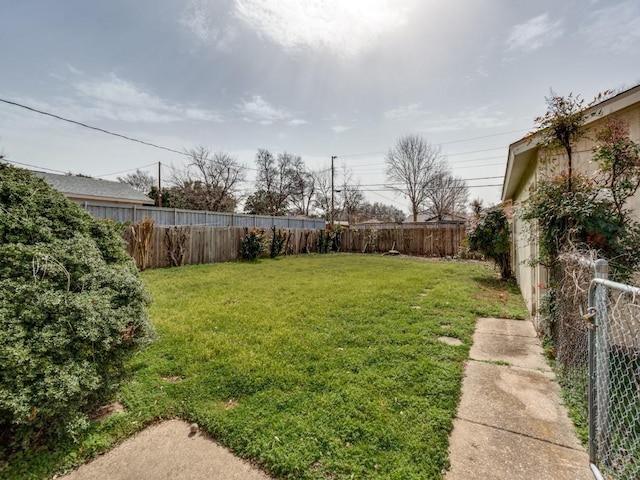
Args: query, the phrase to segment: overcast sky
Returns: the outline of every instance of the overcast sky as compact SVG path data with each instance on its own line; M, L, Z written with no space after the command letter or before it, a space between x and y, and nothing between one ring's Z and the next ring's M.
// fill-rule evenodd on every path
M416 133L441 146L455 174L468 180L472 198L481 197L488 204L499 202L500 186L505 168L508 145L532 130L534 117L543 113L550 88L561 94L576 93L589 100L603 90L631 87L640 81L640 5L639 1L555 0L193 0L0 0L0 98L176 150L202 145L234 154L250 168L258 147L300 154L309 168L327 168L334 154L338 171L345 165L360 182L369 200L393 204L408 213L407 201L385 188L384 153L403 134ZM0 102L0 148L9 160L64 172L82 173L111 179L137 167L157 173L153 163L178 166L186 162L182 156L73 125Z

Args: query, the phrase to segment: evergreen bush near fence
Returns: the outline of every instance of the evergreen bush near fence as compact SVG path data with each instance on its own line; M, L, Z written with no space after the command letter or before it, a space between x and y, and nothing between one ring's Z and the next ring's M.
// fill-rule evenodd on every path
M154 333L145 311L149 300L134 263L124 250L122 239L112 224L97 220L27 171L0 164L0 366L0 459L9 452L43 437L76 433L88 424L87 413L107 401L125 376L124 362L152 341Z
M245 233L241 241L240 255L244 260L253 261L257 260L266 250L264 232L264 230L259 230L255 228L250 230L245 227Z

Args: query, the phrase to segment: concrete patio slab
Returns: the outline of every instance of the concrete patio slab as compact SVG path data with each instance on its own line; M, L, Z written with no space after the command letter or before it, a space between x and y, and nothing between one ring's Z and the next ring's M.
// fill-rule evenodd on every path
M61 480L191 480L197 479L218 480L271 480L268 476L248 463L236 457L229 451L205 436L190 433L190 425L180 420L171 420L148 428L127 440L113 450L91 462L82 466L71 474L57 478Z

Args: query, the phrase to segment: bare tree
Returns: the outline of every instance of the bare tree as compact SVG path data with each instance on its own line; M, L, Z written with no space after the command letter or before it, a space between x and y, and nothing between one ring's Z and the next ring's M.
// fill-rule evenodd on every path
M277 160L267 149L259 149L256 155L256 163L258 170L256 181L256 192L247 200L260 200L254 206L260 206L264 214L275 215L283 215L287 212L294 193L299 186L299 181L304 165L300 157L286 152L278 155Z
M425 211L429 215L439 221L445 220L447 216L464 213L468 199L468 189L465 181L459 177L454 177L452 173L445 168L434 179L431 185L427 190L427 201Z
M355 219L364 203L364 195L361 189L359 180L353 178L353 173L343 165L342 179L342 183L337 191L339 202L337 212L338 218L345 220L351 224Z
M314 185L313 206L314 210L326 220L328 221L330 216L331 194L331 176L330 169L326 168L311 173L314 179Z
M393 189L407 196L411 205L413 221L417 221L417 216L422 206L428 198L429 190L443 169L444 159L440 147L434 146L418 135L407 135L398 139L394 147L389 150L385 158L387 165L387 176ZM401 187L393 186L394 183L403 185Z
M378 202L374 202L373 204L369 203L364 203L359 212L364 216L363 220L368 220L375 219L387 223L400 223L404 221L406 217L405 213L401 210L392 205L388 205Z
M173 169L170 182L174 185L175 204L185 208L194 208L215 211L233 211L237 203L238 189L240 185L245 179L245 166L240 163L237 158L223 152L212 153L206 146L198 146L185 152L189 157L190 163L183 169Z
M293 206L293 213L297 215L309 216L316 189L316 182L315 178L311 173L304 170L304 165L302 164L296 169L291 196L291 202Z
M155 177L147 172L137 169L134 173L129 173L123 177L117 177L118 182L129 184L133 188L147 195L152 189L156 185L157 181Z

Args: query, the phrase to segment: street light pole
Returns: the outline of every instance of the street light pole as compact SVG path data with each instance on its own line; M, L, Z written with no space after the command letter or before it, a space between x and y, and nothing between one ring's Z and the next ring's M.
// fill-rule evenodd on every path
M330 227L332 231L334 228L334 172L335 174L334 165L334 160L338 157L336 156L332 156L331 159L331 196L330 219Z
M157 187L158 191L157 192L157 205L160 209L162 206L162 197L161 176L161 162L158 162L158 183Z

